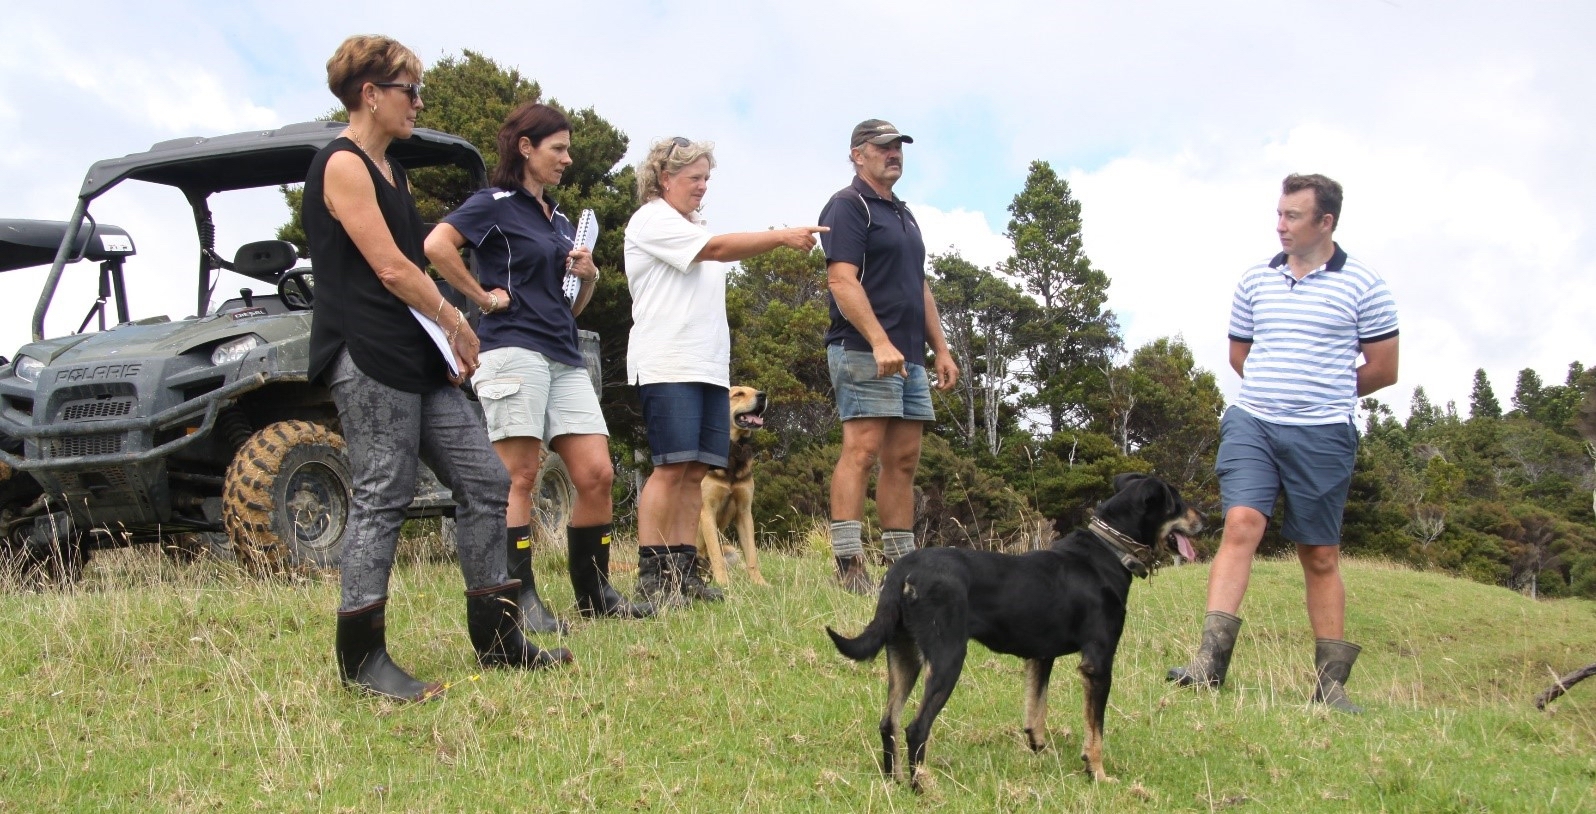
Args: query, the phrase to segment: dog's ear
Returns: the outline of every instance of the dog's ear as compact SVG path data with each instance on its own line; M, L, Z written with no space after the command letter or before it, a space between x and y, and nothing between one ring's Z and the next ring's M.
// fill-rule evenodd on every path
M1164 518L1173 518L1185 512L1185 504L1178 491L1171 485L1159 478L1147 477L1144 495L1145 505L1154 516Z

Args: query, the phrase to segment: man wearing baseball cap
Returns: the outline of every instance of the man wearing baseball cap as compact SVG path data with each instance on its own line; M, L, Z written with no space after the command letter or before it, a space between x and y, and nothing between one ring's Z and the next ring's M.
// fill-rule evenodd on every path
M924 424L934 419L925 358L928 343L933 354L935 388L946 391L954 387L959 371L949 351L925 272L925 246L913 214L891 190L903 172L903 145L914 141L886 120L868 118L852 130L849 155L856 177L825 204L818 222L831 230L820 235L827 260L831 323L825 339L832 382L843 427L843 447L831 484L831 539L840 584L848 591L865 595L874 589L864 561L861 535L865 493L871 471L880 463L876 494L884 555L893 562L916 548L912 489L919 458Z

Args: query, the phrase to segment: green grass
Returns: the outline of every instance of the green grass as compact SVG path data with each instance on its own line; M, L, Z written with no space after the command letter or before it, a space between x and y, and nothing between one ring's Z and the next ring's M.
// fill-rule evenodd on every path
M1596 684L1579 685L1543 714L1530 701L1559 674L1596 659L1596 605L1581 601L1533 602L1505 590L1368 562L1348 562L1349 636L1365 646L1349 687L1369 713L1352 718L1309 707L1312 650L1295 562L1259 563L1229 686L1218 693L1171 688L1162 673L1189 656L1199 630L1206 568L1167 569L1135 587L1107 723L1106 766L1119 783L1094 785L1080 771L1081 704L1073 657L1062 658L1051 693L1052 747L1034 755L1023 746L1021 664L976 647L930 742L931 790L920 796L878 777L876 725L884 695L883 664L854 665L834 653L821 627L858 631L874 603L830 588L825 557L768 555L762 560L773 587L759 590L737 575L724 606L693 608L653 620L581 622L565 641L579 659L573 670L530 673L477 670L464 629L460 578L452 564L410 554L396 571L389 613L391 650L416 675L453 683L442 702L403 707L341 689L332 656L336 579L326 575L289 582L257 582L213 562L177 567L147 548L101 556L74 590L0 594L0 812L75 811L794 811L1596 811ZM572 599L560 559L544 552L536 562L546 598L568 615Z

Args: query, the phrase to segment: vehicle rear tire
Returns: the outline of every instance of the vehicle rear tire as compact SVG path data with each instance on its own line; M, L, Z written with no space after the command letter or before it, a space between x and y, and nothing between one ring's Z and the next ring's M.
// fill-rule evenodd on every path
M532 517L534 533L545 543L563 551L565 547L565 533L574 509L575 497L575 487L564 461L556 454L549 451L544 457L541 463L536 484L532 494Z
M454 517L445 516L440 518L440 523L438 536L441 549L446 553L448 559L453 559L458 556L458 531L457 522Z
M336 567L352 500L352 485L344 438L326 427L309 421L292 420L273 423L253 434L233 459L226 473L223 498L223 519L238 559L248 567L271 574L291 566Z

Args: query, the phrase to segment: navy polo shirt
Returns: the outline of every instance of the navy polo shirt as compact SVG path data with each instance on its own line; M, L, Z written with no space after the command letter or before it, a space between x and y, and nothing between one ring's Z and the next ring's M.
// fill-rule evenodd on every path
M860 280L875 316L891 341L909 362L923 364L925 353L925 247L917 222L907 206L895 195L889 200L878 195L863 179L856 176L851 184L833 195L821 212L818 223L831 229L820 236L827 262L846 262L860 268ZM825 338L826 345L841 344L849 350L868 351L872 349L861 333L844 318L834 299L829 297L831 322Z
M542 207L525 189L509 190L494 187L475 192L463 205L443 218L476 250L478 279L485 291L500 287L509 293L510 308L482 316L477 331L483 351L506 347L531 349L554 361L574 366L584 365L578 345L576 322L562 290L568 254L574 246L575 229L546 193L545 197L554 216L546 218Z

